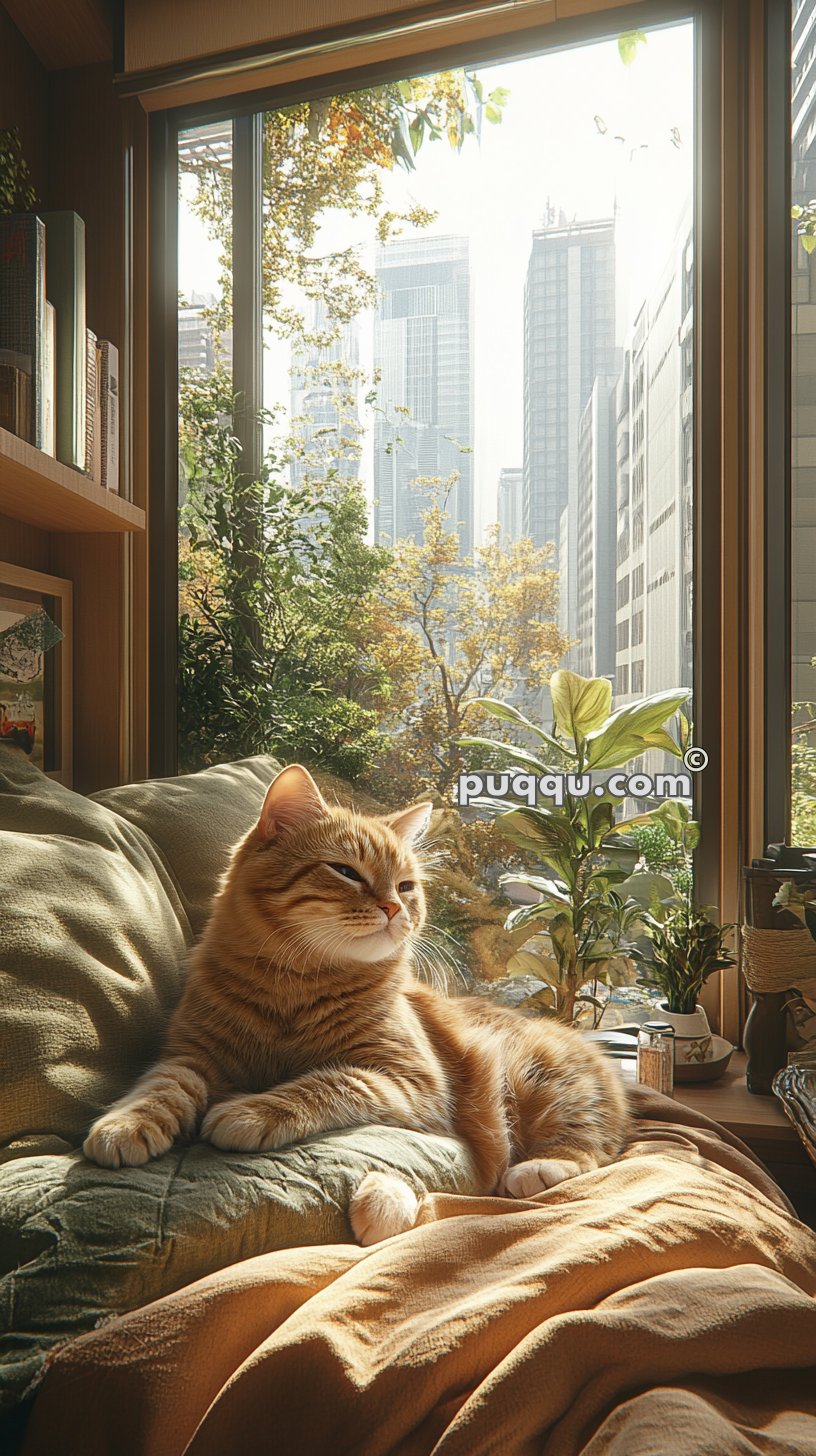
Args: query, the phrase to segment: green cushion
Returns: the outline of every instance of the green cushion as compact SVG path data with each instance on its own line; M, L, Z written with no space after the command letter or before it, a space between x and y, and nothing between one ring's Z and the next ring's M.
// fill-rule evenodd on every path
M3 1090L0 1099L0 1158L77 1146L96 1113L123 1090L155 1054L171 1009L178 996L183 963L193 935L175 887L158 851L137 827L44 776L20 752L0 747L0 870L3 906L0 921L0 1038Z
M224 1153L200 1142L136 1169L106 1170L87 1163L80 1155L24 1157L0 1170L0 1330L13 1331L5 1340L0 1333L0 1411L12 1408L41 1369L44 1357L54 1344L93 1328L103 1317L136 1308L229 1264L274 1249L352 1240L346 1212L352 1192L369 1169L399 1170L419 1192L430 1190L473 1193L477 1190L468 1154L458 1141L383 1127L370 1127L325 1136L274 1154Z
M266 791L281 765L269 756L256 756L236 763L220 765L196 774L156 780L104 790L91 796L95 802L112 810L144 832L160 850L176 884L194 935L198 936L204 928L215 888L226 867L232 848L258 818Z

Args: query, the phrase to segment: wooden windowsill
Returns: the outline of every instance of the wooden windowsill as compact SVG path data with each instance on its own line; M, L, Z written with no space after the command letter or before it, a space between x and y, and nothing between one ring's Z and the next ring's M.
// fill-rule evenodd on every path
M807 1163L808 1159L795 1128L786 1116L776 1096L760 1096L748 1092L745 1080L746 1055L738 1050L733 1056L726 1074L716 1082L676 1084L674 1094L675 1100L711 1118L751 1145L775 1145L780 1159ZM635 1082L635 1063L633 1059L622 1064L624 1081Z

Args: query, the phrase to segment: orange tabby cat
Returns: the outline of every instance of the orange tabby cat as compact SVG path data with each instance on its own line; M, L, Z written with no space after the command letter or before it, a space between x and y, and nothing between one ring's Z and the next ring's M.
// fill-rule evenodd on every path
M201 1135L220 1148L247 1151L276 1149L329 1130L374 1123L460 1136L471 1148L481 1191L524 1197L613 1160L621 1151L627 1131L626 1098L616 1071L577 1032L475 999L447 999L413 979L410 968L411 940L425 916L421 862L413 847L427 827L431 805L419 804L379 819L327 805L306 769L294 764L279 773L267 793L259 821L237 847L169 1028L163 1058L94 1124L83 1145L86 1156L106 1166L138 1165L165 1152L179 1134L192 1135L202 1115ZM371 1172L351 1201L352 1227L365 1245L414 1225L418 1200L405 1183Z

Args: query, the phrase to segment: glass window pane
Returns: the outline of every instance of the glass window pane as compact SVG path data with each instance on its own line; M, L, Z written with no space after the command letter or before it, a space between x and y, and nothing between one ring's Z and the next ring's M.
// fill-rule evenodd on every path
M202 519L182 514L182 628L183 766L265 751L306 762L386 811L425 793L451 807L459 775L471 762L457 741L470 731L504 732L471 704L478 697L502 698L551 730L550 676L560 667L610 682L614 708L670 687L691 696L693 668L694 374L694 27L686 22L649 31L624 62L617 40L403 79L268 111L263 117L263 473L256 483L237 476L229 429L231 213L229 128L185 133L182 155L182 238L196 226L196 247L181 247L182 314L194 289L204 295L213 333L209 356L187 360L182 386L196 401L198 434L183 435L183 469L199 471ZM507 965L495 850L477 811L457 822L454 859L491 929L483 963L472 923L467 929L469 970L490 979ZM653 749L633 765L647 773L676 771L678 762Z

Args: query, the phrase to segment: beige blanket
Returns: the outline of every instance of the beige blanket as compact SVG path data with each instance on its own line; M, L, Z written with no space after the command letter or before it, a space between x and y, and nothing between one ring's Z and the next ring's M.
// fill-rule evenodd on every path
M347 1244L273 1252L233 1266L76 1340L52 1359L34 1408L23 1456L268 1456L607 1456L783 1456L816 1456L816 1237L791 1216L776 1186L735 1140L701 1117L652 1094L641 1093L637 1139L620 1162L523 1203L439 1194L426 1202L421 1227L367 1251Z

